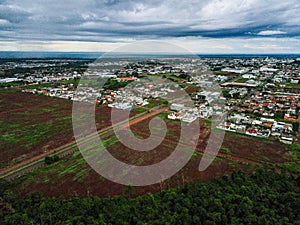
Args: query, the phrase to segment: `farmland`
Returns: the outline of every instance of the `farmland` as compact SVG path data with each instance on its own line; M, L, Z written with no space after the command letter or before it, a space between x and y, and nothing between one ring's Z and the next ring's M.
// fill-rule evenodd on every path
M24 176L20 180L19 191L23 193L29 193L33 190L38 191L47 196L62 196L66 197L94 195L109 197L116 195L126 194L129 187L112 182L102 177L92 170L82 157L78 150L69 158L63 159L58 162L32 172ZM161 183L144 187L135 187L133 195L141 195L150 192L156 192L168 188L176 186L181 186L186 182L190 183L198 179L202 181L210 181L217 177L230 172L238 168L242 168L246 171L252 171L255 167L225 159L217 158L207 171L199 173L198 168L201 158L201 154L196 154L184 168L173 177ZM150 153L132 154L132 151L123 145L114 136L105 140L104 143L113 156L125 162L139 165L152 164L169 155L175 147L173 143L164 142Z
M68 100L47 97L45 96L35 95L13 91L0 91L0 98L0 168L11 165L61 146L74 141L72 126L72 102ZM102 129L111 125L110 118L110 108L103 106L96 107L95 116L97 129Z
M132 188L112 182L104 178L91 169L78 150L72 156L58 160L58 162L36 170L20 178L18 188L21 193L30 193L32 190L40 192L47 196L62 196L66 197L96 195L105 197L109 197L123 194L133 196L141 195L150 192L156 192L167 188L181 186L185 183L193 182L196 180L207 182L238 169L241 169L249 173L253 171L258 166L255 164L247 163L243 160L252 160L259 163L269 163L279 165L293 161L288 149L283 145L279 143L268 142L267 140L255 139L251 137L227 133L222 147L220 156L216 158L211 166L205 172L199 172L198 167L203 154L199 151L195 153L187 165L175 175L169 179L161 183L144 187L136 187ZM128 148L121 143L116 136L112 135L102 140L104 145L111 154L116 158L127 163L142 166L156 163L169 156L177 145L172 140L177 140L180 133L180 123L176 121L167 121L168 131L166 138L159 146L148 152L140 152L134 151ZM140 138L145 138L150 135L147 123L149 123L150 118L139 123L133 124L130 129ZM209 128L204 121L200 121L201 127L201 132L199 142L197 148L204 149L209 136ZM164 118L166 114L163 113L158 116ZM234 156L240 160L235 160L229 157Z
M36 190L46 196L62 196L66 197L96 195L107 197L123 194L133 196L140 195L150 192L155 192L168 188L178 186L198 180L207 182L238 169L251 173L258 165L269 164L297 171L296 163L298 159L288 147L278 142L230 133L226 133L219 155L205 172L198 172L198 167L209 138L211 121L200 120L200 131L197 151L187 165L173 177L161 183L144 187L135 187L134 191L130 187L114 183L102 177L90 168L78 150L70 156L61 158L56 162L28 173L16 181L19 192L26 194ZM71 101L11 91L0 92L1 98L1 136L4 143L1 147L1 166L6 166L10 160L12 164L30 158L73 141L71 110L72 106ZM123 162L140 166L154 164L169 156L174 151L180 136L180 122L165 119L169 113L163 112L158 116L167 122L167 133L163 142L156 148L148 152L140 152L134 151L125 146L113 134L102 139L104 145L113 156ZM100 129L110 126L110 109L104 106L96 107L96 127ZM146 138L150 135L148 126L152 117L144 119L132 124L130 128L137 137ZM187 151L192 150L186 145ZM135 113L140 111L135 109Z

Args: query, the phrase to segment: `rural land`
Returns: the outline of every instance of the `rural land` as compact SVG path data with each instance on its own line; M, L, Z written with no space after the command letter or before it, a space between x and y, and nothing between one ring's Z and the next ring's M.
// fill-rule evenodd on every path
M181 224L223 224L261 224L294 224L299 224L300 174L299 112L300 108L300 58L289 56L240 56L232 57L144 56L140 57L91 59L0 59L0 70L4 71L0 76L0 220L5 224L18 224L13 222L22 220L27 224L67 224L97 224L92 218L97 218L98 224L126 224L121 219L131 212L136 216L125 219L131 224L169 224L175 224L179 221L187 221ZM92 169L83 156L77 144L87 142L95 136L100 137L102 144L113 157L130 165L143 166L155 164L170 156L178 144L188 151L194 151L191 159L180 171L170 178L149 186L135 186L118 184L105 178ZM149 123L161 120L165 121L167 132L162 142L150 151L135 151L123 144L114 131L115 127L132 132L136 138L146 139L152 135ZM204 171L199 171L199 165L213 134L224 134L224 139L211 165ZM93 107L96 134L82 123L80 129L87 131L86 137L79 140L74 136L74 120L85 121L84 110ZM181 128L192 124L199 125L196 148L191 147L189 139L181 140ZM65 218L58 211L60 207L74 208L74 217ZM154 221L139 213L143 205L156 207L147 209ZM73 112L74 101L82 105L77 114ZM289 212L289 217L279 215L285 206ZM171 214L160 215L161 208L168 208ZM266 198L271 196L274 204L268 208ZM91 214L92 210L87 208L94 208L97 213L90 218L83 216ZM220 122L214 124L219 115L227 115ZM86 207L78 206L78 201L84 202ZM203 208L192 207L203 202ZM288 207L284 205L285 200L292 202ZM112 112L119 116L112 121ZM205 206L215 212L204 211ZM199 215L187 218L186 214ZM220 200L222 193L227 198ZM233 216L238 215L239 220ZM202 197L197 197L200 192Z

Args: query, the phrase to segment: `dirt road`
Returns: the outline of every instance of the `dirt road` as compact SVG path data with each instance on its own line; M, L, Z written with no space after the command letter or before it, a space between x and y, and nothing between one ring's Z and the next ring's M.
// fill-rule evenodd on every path
M10 167L7 167L0 170L0 178L5 178L14 179L14 178L24 174L44 165L44 158L53 154L57 154L59 156L63 157L71 154L77 150L77 141L72 141L72 142L51 150L39 155L23 161ZM112 131L113 127L123 126L125 128L131 125L138 123L163 112L168 110L168 107L157 109L158 110L152 109L151 112L146 114L146 113L139 114L135 116L130 119L129 123L126 123L126 121L122 121L117 124L108 127L99 131L95 134L92 134L79 141L86 141L98 134L102 139L109 132L113 133Z

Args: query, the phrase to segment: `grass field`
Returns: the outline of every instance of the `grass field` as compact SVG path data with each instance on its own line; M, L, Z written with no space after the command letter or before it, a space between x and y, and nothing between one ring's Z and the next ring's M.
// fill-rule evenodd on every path
M0 98L1 99L0 106L0 168L13 164L32 157L68 143L75 139L73 138L72 115L72 101L61 99L12 91L0 91ZM105 106L96 107L95 116L97 129L102 129L111 125L110 119L111 109ZM132 115L141 112L133 112Z
M26 175L19 179L19 184L18 188L21 193L29 193L33 191L37 191L47 196L62 196L66 197L96 195L106 197L123 194L127 191L127 186L121 185L110 181L104 178L91 169L82 157L78 150L70 157L62 159L58 162L36 170ZM199 172L198 169L202 154L195 154L187 165L179 172L171 178L161 183L143 187L134 187L134 191L133 195L141 195L150 192L155 192L159 190L176 186L181 186L186 182L194 182L195 180L208 181L239 168L243 169L248 172L252 171L255 167L236 162L226 159L217 158L206 172ZM112 136L105 140L104 144L113 156L124 162L139 165L145 165L152 164L169 155L173 150L175 145L171 143L165 142L151 152L133 154L131 150L127 148L117 141L116 137Z
M92 170L82 157L78 150L72 156L62 159L56 163L34 171L20 178L19 190L27 194L33 190L38 191L47 196L63 196L67 197L76 196L86 196L91 194L108 197L125 193L127 187L107 180ZM224 141L220 151L227 154L245 158L264 163L273 163L279 166L292 167L295 161L290 149L280 143L268 141L252 137L230 133L226 133ZM203 154L200 152L195 152L190 161L181 171L171 178L161 183L144 187L134 187L134 195L140 195L149 192L155 192L165 188L177 186L181 186L186 182L193 182L196 180L200 180L204 182L209 181L224 174L240 169L250 172L254 170L257 166L253 164L248 164L241 161L232 160L225 157L217 157L209 168L203 172L198 172L198 166ZM123 162L141 166L150 165L159 162L164 159L172 153L176 147L176 143L167 140L177 140L180 129L180 122L167 120L168 133L165 140L156 148L148 152L140 152L131 150L118 141L116 136L111 136L104 139L103 142L109 152L116 158ZM131 128L138 138L146 138L150 135L148 127L149 119L140 123L132 125ZM209 128L205 126L205 121L201 121L200 125L202 125L200 139L198 145L199 148L205 148L209 135ZM166 112L159 115L162 119L166 117ZM187 148L186 150L192 150Z
M0 96L0 142L0 159L1 167L18 162L67 143L73 140L72 125L72 101L12 91L1 91ZM127 186L117 184L105 179L90 168L78 150L70 156L27 174L18 180L18 188L21 193L27 193L33 190L38 191L48 196L85 196L92 194L109 197L114 195L125 194ZM285 168L298 173L300 159L298 146L289 147L277 142L230 133L226 133L224 141L220 151L226 154L268 164L275 164L279 167ZM192 182L198 179L202 181L208 181L237 169L242 169L250 173L256 166L224 157L218 157L206 171L199 173L198 168L202 156L202 152L195 152L187 165L173 177L161 183L144 187L136 187L134 195L144 194L175 186L181 186L186 182ZM125 147L114 135L104 138L103 143L113 156L121 161L140 166L157 163L171 154L175 148L181 132L181 122L166 119L168 113L161 113L158 117L163 118L167 124L167 134L165 140L156 148L148 152L138 152ZM95 116L98 129L110 126L110 109L106 107L97 107ZM205 150L209 137L211 121L200 120L200 129L199 140L197 148ZM130 127L137 137L146 138L150 135L149 128L150 118ZM138 110L133 113L145 112L143 110ZM187 151L192 150L187 147Z
M290 83L286 85L286 88L299 89L300 89L300 84L294 84Z

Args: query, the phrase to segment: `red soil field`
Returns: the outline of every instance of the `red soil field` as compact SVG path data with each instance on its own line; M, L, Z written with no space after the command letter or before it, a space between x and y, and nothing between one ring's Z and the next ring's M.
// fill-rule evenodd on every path
M114 183L105 179L92 170L79 153L72 156L65 158L53 166L42 168L26 175L19 187L20 193L39 192L47 196L62 196L66 197L96 195L106 197L122 194L132 196L141 195L150 192L155 192L167 188L181 186L185 183L199 180L206 182L237 169L242 169L249 173L257 166L249 165L226 158L217 158L204 173L198 171L201 154L195 155L185 167L173 177L161 183L144 187L134 187L134 191L129 191L127 186ZM43 139L31 146L26 147L26 143L20 142L0 147L0 162L4 162L23 155L27 158L69 142L73 140L71 120L72 102L65 100L15 92L0 93L0 116L2 123L0 134L3 135L17 124L16 128L21 130L33 124L42 124L51 121L57 129L46 134L47 139ZM245 136L227 133L224 140L222 151L227 154L260 162L274 163L276 164L291 161L288 151L282 144ZM180 122L170 121L166 124L168 128L166 139L160 146L149 152L137 152L127 148L119 142L113 144L108 149L112 155L121 161L137 165L148 165L158 162L171 154L175 147L180 133ZM96 107L97 128L103 128L110 125L110 109L106 107ZM132 124L131 129L139 136L144 138L150 135L148 125L151 118ZM201 132L199 136L198 149L204 149L210 133L210 128L205 125L204 121L200 121ZM62 174L63 169L70 169L69 173ZM81 177L75 178L83 171L87 171Z
M225 159L216 159L213 163L206 171L202 172L197 171L200 162L201 156L195 156L190 161L181 171L169 179L160 183L141 187L134 187L132 192L128 193L128 189L125 185L117 184L102 177L91 169L84 177L79 180L74 180L75 174L67 174L61 177L57 174L48 174L46 175L48 182L44 182L45 174L41 173L34 174L34 179L30 179L25 184L23 183L19 188L19 192L24 193L39 192L46 196L67 197L65 198L77 196L84 197L90 195L95 195L103 197L111 197L117 195L126 195L131 197L145 194L150 192L154 192L173 187L182 186L186 183L190 183L199 180L203 182L207 182L212 180L225 174L231 173L233 170L242 169L247 172L251 172L255 168L242 164L235 163ZM121 154L117 150L121 147L117 145L109 151L114 155L117 155L125 161L134 161L138 162L139 161L136 156ZM161 147L160 145L159 149L153 150L162 152L161 156L166 155L173 149L167 146ZM146 160L143 158L138 158L143 162L147 162L149 164L156 162L157 158L153 157ZM79 167L79 171L90 167L86 164ZM68 160L63 166L68 167ZM136 163L140 165L145 163Z
M204 172L197 171L202 155L203 154L199 153L193 157L187 165L178 173L169 179L161 183L142 187L133 187L130 192L128 187L109 181L102 177L94 171L84 162L76 166L76 171L61 175L61 169L45 170L29 175L27 182L23 183L19 189L21 193L29 193L33 191L38 191L47 196L62 196L66 197L96 195L104 197L111 197L115 195L137 196L151 192L156 192L167 188L181 186L186 182L190 183L199 180L203 182L207 182L238 169L242 169L248 173L252 172L257 166L256 164L248 165L241 160L237 161L226 157L216 158L212 165ZM253 141L253 138L229 133L227 133L223 144L223 148L227 148L231 150L227 154L260 162L261 161L265 162L280 163L291 161L286 150L282 144L278 143L269 143L260 139ZM152 151L146 152L133 151L119 142L113 144L108 150L116 158L127 163L137 165L150 165L156 163L169 156L173 151L176 145L173 141L168 141L167 139L177 140L180 132L179 123L175 122L168 123L168 133L165 141L159 146ZM149 119L133 125L130 128L135 132L137 136L145 138L149 135L148 123ZM209 128L204 126L204 121L201 121L201 132L198 147L205 148L209 133ZM77 155L75 159L66 159L60 166L60 168L71 168L75 161L83 161L81 155ZM76 178L77 174L85 170L88 172L79 179ZM261 157L258 153L262 154Z
M13 91L8 92L0 92L0 168L17 163L24 160L71 142L74 141L72 123L72 101L44 96L30 94ZM111 109L102 105L101 107L96 107L95 116L97 129L102 129L111 125L110 117Z
M252 137L226 132L220 152L239 157L259 162L275 164L279 164L287 162L293 161L289 153L290 152L285 145L279 142L276 142L265 139ZM197 147L201 149L205 149L210 133L210 127L206 126L203 120L200 120L200 132L199 139ZM172 121L167 123L168 131L166 138L173 140L178 140L180 136L180 122L176 121ZM131 127L133 131L138 132L142 132L150 134L148 125L151 119L148 119L136 124ZM148 137L145 134L144 137Z

